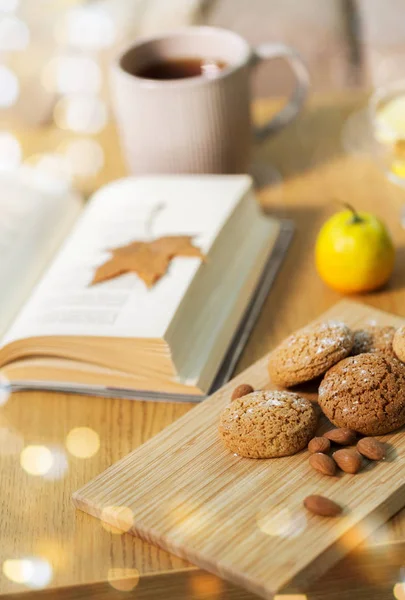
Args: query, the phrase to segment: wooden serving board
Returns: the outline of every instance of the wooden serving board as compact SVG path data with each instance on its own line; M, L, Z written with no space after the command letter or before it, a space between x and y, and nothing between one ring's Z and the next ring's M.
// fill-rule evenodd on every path
M357 475L344 474L332 478L320 475L310 468L306 450L292 457L264 460L251 460L234 456L223 447L217 432L219 415L235 385L246 382L257 388L269 387L266 366L268 357L264 357L208 399L75 493L73 499L76 507L113 525L140 537L194 563L200 567L242 586L268 599L281 590L304 590L314 576L318 576L405 505L405 434L401 431L382 438L392 444L386 462L370 463ZM405 320L360 304L343 301L320 317L343 320L354 329L371 323L401 325ZM346 511L339 519L325 519L307 513L302 505L304 498L313 493L323 494L344 506Z

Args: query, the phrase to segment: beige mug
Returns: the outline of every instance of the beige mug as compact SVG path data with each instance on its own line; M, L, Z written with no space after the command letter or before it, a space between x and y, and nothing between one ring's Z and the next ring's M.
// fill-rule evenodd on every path
M266 124L254 130L256 137L262 139L288 124L299 112L306 97L309 83L308 72L300 57L294 49L279 43L266 43L253 48L240 36L228 30L210 27L190 27L180 31L140 41L123 52L114 63L112 73L112 87L116 118L124 152L130 171L135 174L197 173L240 173L248 171L253 137L250 110L251 99L249 78L252 68L261 61L281 57L288 62L296 77L296 85L292 96L285 106ZM149 65L166 60L201 58L223 62L226 66L213 77L197 76L179 79L149 79L138 75Z

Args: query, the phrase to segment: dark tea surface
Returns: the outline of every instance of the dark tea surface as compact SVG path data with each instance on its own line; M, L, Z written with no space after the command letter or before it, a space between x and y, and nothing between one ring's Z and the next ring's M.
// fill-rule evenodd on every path
M137 77L159 80L169 80L182 79L201 76L209 78L216 76L227 66L225 62L218 60L198 58L176 58L150 64L142 68L136 72Z

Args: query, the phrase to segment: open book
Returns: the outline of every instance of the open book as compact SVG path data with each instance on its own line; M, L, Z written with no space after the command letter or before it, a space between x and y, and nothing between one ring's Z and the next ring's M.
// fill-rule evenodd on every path
M42 216L37 215L42 227L36 226L32 241L17 226L17 231L24 237L25 267L30 268L28 256L33 242L56 246L50 239L56 231L60 240L71 229L62 246L5 333L0 350L1 373L15 388L45 389L140 398L157 397L201 398L210 391L221 367L228 372L243 341L267 289L263 283L274 270L269 261L280 237L281 223L263 214L254 197L249 176L162 176L123 179L105 186L93 196L73 228L72 223L80 208L77 200L71 198L51 204L56 216L44 208ZM150 288L133 272L91 286L97 268L111 257L110 249L137 241L146 241L173 235L192 236L194 245L205 254L205 262L197 257L175 257L164 275ZM14 276L20 275L14 262ZM49 247L42 253L49 258ZM280 247L275 260L278 267Z

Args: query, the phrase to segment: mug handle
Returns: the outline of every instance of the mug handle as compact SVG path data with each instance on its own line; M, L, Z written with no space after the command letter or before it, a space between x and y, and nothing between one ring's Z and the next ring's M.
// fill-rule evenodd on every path
M291 68L296 78L296 86L287 104L270 120L265 124L254 129L255 137L259 140L263 140L269 135L278 131L295 118L300 111L306 99L309 87L309 74L304 62L298 52L291 47L280 43L265 43L256 47L253 51L253 55L251 63L253 67L266 60L270 60L276 58L284 58Z

